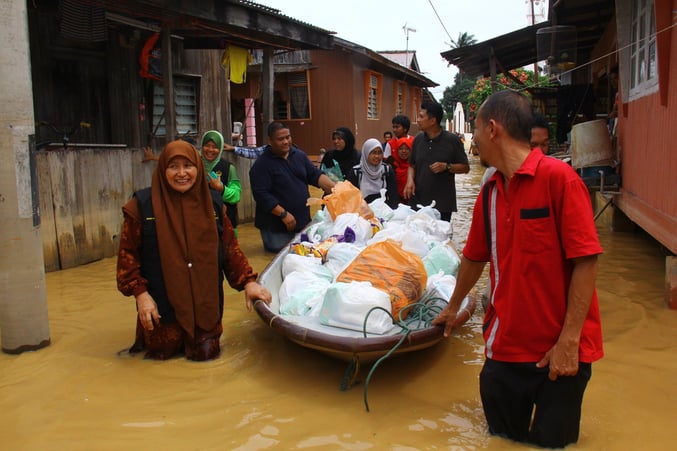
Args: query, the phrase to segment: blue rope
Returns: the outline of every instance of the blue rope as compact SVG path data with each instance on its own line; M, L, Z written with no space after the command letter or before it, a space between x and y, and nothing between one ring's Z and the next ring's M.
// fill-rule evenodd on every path
M390 316L394 323L401 327L402 338L385 354L374 363L369 372L366 379L363 392L363 396L366 412L370 411L368 400L368 386L372 376L378 366L383 361L395 352L405 341L411 332L423 329L430 327L433 319L437 317L447 303L445 299L436 297L432 297L424 302L420 301L406 306L400 310L397 322L389 310L379 307L375 307L369 310L363 322L363 334L366 339L367 335L366 328L369 316L373 311L380 310L384 311ZM408 318L405 320L401 317L405 312L409 312Z

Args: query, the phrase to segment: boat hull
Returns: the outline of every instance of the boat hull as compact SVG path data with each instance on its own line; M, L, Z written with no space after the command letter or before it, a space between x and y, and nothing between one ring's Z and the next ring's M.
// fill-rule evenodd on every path
M399 331L384 335L369 334L365 336L362 332L352 331L321 324L318 317L304 317L279 314L279 300L277 295L282 282L282 262L289 249L282 249L259 276L259 282L270 290L274 298L270 305L258 300L254 306L256 312L263 322L276 332L298 345L315 350L335 358L346 361L372 362L383 356L397 346L392 354L401 354L429 348L439 343L443 338L443 326L430 326L422 329L412 330L407 333ZM472 315L476 306L475 295L469 295L464 301L457 316L456 325L464 324ZM402 339L406 336L400 345Z

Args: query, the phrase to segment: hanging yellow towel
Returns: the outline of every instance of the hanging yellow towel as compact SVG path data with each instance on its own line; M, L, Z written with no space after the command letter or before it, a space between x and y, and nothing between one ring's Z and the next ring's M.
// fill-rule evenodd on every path
M253 60L248 50L246 49L231 45L227 45L229 46L224 50L221 61L222 66L228 75L229 80L235 83L240 84L245 83L248 64Z

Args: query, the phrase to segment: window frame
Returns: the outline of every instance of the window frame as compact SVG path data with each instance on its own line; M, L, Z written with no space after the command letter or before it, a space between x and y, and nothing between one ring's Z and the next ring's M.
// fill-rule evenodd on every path
M286 121L303 121L312 119L312 100L311 95L309 71L306 69L287 73L287 116ZM300 88L305 87L307 102L307 117L292 117L292 108L291 101L292 97L291 88ZM299 82L290 83L290 76L295 74L303 74L305 80L303 83Z
M200 92L201 76L197 75L179 74L174 74L173 78L174 86L174 102L176 118L176 132L177 136L197 136L199 129L200 105ZM166 117L164 117L164 107L165 103L164 94L164 89L162 83L154 81L152 94L152 111L151 132L153 137L157 138L162 137L166 138ZM192 85L192 92L183 91L182 86ZM188 97L193 97L192 110L189 109L192 104L183 102ZM193 121L185 121L181 119L187 117L192 117ZM187 129L182 128L185 123L189 125ZM186 110L186 106L188 106L188 114L183 114ZM158 103L156 99L162 99L162 103ZM164 118L163 123L157 124ZM190 125L194 126L193 130Z
M381 116L381 112L383 84L383 74L369 70L365 72L364 84L365 82L365 112L367 120L379 120ZM370 111L372 103L372 92L374 93L373 104L376 111L374 112ZM377 86L372 87L372 78L373 76ZM374 88L375 92L371 91Z
M411 103L412 113L410 116L412 123L418 123L418 114L420 109L422 94L422 89L418 87L411 87Z
M407 85L405 82L397 80L399 81L395 81L394 90L394 99L396 114L401 115L406 114L407 96Z
M658 63L655 15L655 0L633 0L631 5L630 30L630 46L628 54L629 68L629 100L634 100L654 92L658 89ZM642 75L642 63L644 63L647 72ZM650 65L653 59L653 71Z

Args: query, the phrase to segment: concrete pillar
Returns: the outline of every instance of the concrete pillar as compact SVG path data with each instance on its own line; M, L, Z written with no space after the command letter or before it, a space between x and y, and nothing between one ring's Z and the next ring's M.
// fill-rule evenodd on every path
M33 186L37 186L37 180L32 180L29 154L28 135L34 134L33 98L30 65L27 13L27 3L22 1L0 2L0 58L0 174L0 339L3 352L17 353L41 348L50 344L43 256L39 225L39 212L32 199Z

